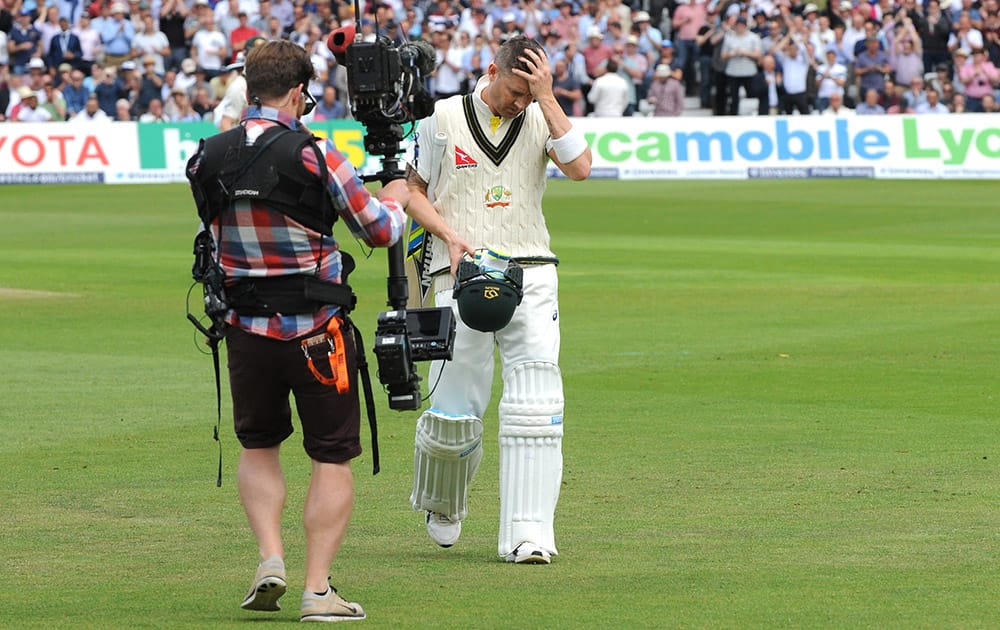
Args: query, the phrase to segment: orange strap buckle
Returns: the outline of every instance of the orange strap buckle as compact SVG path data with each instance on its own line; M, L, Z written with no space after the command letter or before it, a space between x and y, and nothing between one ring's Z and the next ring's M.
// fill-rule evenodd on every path
M350 391L350 384L347 366L347 360L341 327L342 323L340 317L335 317L330 320L325 333L302 340L301 345L303 353L307 360L307 366L316 379L321 383L328 386L336 386L338 394L344 394ZM315 366L310 350L325 342L328 346L327 358L330 367L331 377L324 376Z

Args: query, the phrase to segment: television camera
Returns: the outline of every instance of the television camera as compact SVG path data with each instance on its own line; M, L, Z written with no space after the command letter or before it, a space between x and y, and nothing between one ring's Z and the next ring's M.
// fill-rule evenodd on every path
M326 45L347 69L348 93L353 117L365 127L364 145L368 154L381 156L381 168L376 174L363 176L363 180L387 182L404 176L398 161L405 126L433 113L433 100L424 84L424 78L435 69L435 51L426 41L396 43L384 35L377 35L375 41L364 42L352 24L331 32ZM413 362L451 359L455 332L454 316L451 308L429 308L407 309L408 289L404 260L404 244L402 240L388 249L387 303L393 310L380 313L377 322L374 351L377 359L379 381L387 389L389 406L393 410L417 410L421 404L420 377ZM362 15L355 0L355 15Z

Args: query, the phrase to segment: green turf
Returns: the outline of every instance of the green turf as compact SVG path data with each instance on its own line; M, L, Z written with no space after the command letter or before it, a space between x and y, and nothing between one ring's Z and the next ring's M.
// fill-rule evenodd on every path
M996 414L1000 248L999 185L989 182L792 181L786 182L554 182L550 184L546 211L560 265L566 414L565 473L556 526L561 555L549 567L512 567L495 559L497 499L495 412L488 414L486 451L460 544L448 551L433 547L408 502L414 414L390 413L379 395L382 474L372 478L368 453L356 462L357 501L352 525L334 571L334 584L369 610L366 627L995 628L1000 524ZM303 547L299 513L309 467L294 436L285 450L290 493L285 525L291 588L283 611L271 616L238 610L256 555L235 491L236 440L224 421L225 484L216 489L212 370L183 314L196 214L184 186L0 188L0 408L2 485L0 627L248 627L248 621L297 621ZM385 299L384 253L365 259L351 240L360 267L352 279L364 302L356 318L370 336Z

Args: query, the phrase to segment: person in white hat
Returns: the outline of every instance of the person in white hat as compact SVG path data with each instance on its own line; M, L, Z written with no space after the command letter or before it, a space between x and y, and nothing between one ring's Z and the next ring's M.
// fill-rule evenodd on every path
M584 58L586 73L586 78L581 87L584 94L584 99L587 104L587 113L593 111L591 103L587 97L593 81L604 72L605 63L613 56L613 49L604 42L604 32L598 26L591 26L587 32L588 43L580 51Z
M650 14L645 11L638 11L633 19L633 22L638 31L638 50L645 55L652 61L659 55L663 37L662 32L656 27L652 25Z
M105 55L104 65L120 65L131 57L132 49L132 43L136 35L134 25L126 18L127 7L124 3L116 2L110 7L111 19L103 24L101 31L101 37Z
M684 94L683 87L680 81L681 69L672 70L667 64L659 64L654 71L653 75L654 79L649 89L647 101L652 107L652 116L680 116L683 110L684 102Z
M34 91L27 86L23 86L18 89L18 95L21 100L19 104L16 108L16 120L23 122L49 122L52 118L51 113L47 110L39 106L38 98Z

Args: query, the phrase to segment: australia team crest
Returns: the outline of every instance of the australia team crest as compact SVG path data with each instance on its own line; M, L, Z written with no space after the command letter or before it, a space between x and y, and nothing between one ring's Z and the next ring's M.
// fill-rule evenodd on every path
M486 192L484 197L485 207L489 209L504 208L510 206L512 193L509 189L501 185L496 185L489 188Z

